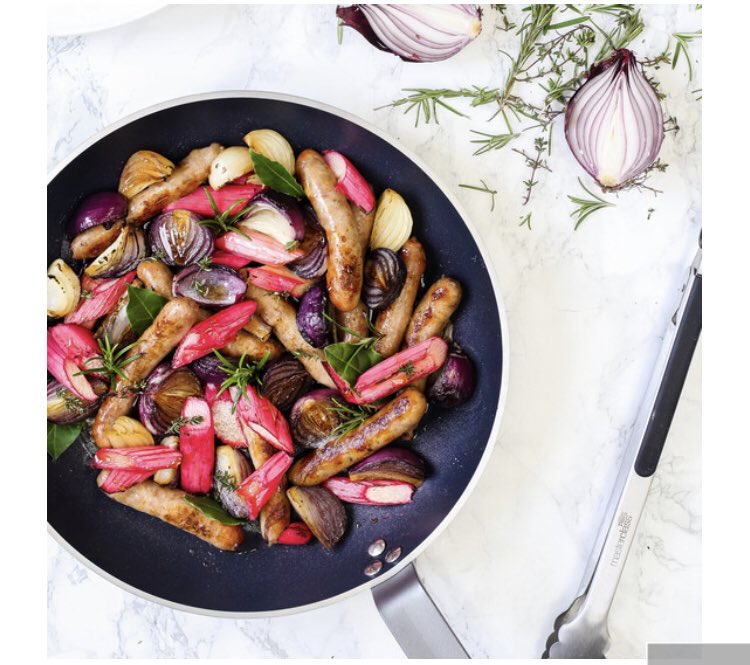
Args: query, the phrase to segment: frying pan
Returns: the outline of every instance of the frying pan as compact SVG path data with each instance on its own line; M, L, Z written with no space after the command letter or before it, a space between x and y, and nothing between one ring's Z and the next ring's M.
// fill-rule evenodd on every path
M389 186L401 193L413 212L415 234L424 245L428 260L426 284L445 273L458 279L464 287L464 300L454 320L454 338L475 362L478 371L476 392L468 403L449 411L430 407L411 445L427 462L428 479L415 494L413 504L388 507L348 505L349 527L345 538L331 552L316 544L303 547L266 546L258 533L248 533L244 547L237 553L225 553L171 526L113 502L99 491L84 446L73 445L57 462L48 461L48 531L79 560L109 580L139 596L178 609L217 616L264 617L311 609L371 588L384 617L404 645L408 655L450 655L461 650L444 629L446 641L437 654L434 634L417 646L416 632L440 629L441 618L420 587L410 562L444 529L468 497L488 459L498 431L507 382L507 329L497 284L478 235L459 206L424 163L374 127L347 113L310 100L269 93L230 92L181 98L146 109L103 130L53 172L48 185L48 264L60 255L65 221L84 197L96 191L115 189L123 163L135 150L149 148L177 161L193 149L214 141L235 146L251 128L271 127L283 132L295 150L334 148L349 156L378 192ZM401 556L370 578L363 572L373 559L367 549L377 538L385 541L389 549L401 547ZM411 607L417 612L410 623L396 618ZM435 626L424 624L434 614Z

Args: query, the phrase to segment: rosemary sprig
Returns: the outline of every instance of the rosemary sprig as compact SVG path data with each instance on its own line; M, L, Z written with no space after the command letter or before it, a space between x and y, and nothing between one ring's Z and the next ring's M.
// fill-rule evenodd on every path
M491 195L491 212L494 211L495 203L495 195L497 194L497 190L493 190L486 184L484 180L480 180L482 186L473 185L467 184L459 184L459 188L460 187L477 191L487 193Z
M183 417L175 419L167 430L166 434L178 435L182 426L189 425L197 425L203 422L203 416L197 415L190 418L183 418Z
M358 427L378 410L377 407L366 405L354 405L340 402L333 398L332 405L327 408L334 413L342 420L331 432L332 436L338 438L342 437Z
M110 382L110 392L114 392L116 383L118 377L126 381L128 380L123 371L123 368L143 355L142 353L135 354L129 357L125 357L130 350L137 345L137 341L119 349L119 344L112 345L106 332L97 341L100 350L100 354L90 359L87 363L98 361L99 365L95 367L87 367L76 374L87 374L94 373L106 375Z
M205 192L215 216L212 218L201 220L198 223L211 229L220 234L230 232L235 232L243 236L249 240L253 240L236 224L254 207L252 203L246 206L239 211L233 214L233 211L242 203L242 199L235 201L226 211L221 212L211 194L209 188L204 186L203 188Z
M356 338L358 341L353 343L367 347L374 345L374 344L384 335L376 330L369 319L367 320L368 330L373 334L369 337L361 337L358 333L338 322L331 316L327 312L323 312L324 319L330 323L336 328L351 336L352 338Z
M605 200L590 191L583 183L579 177L578 182L585 192L593 198L591 200L568 195L571 202L575 203L578 207L571 212L571 217L576 218L575 231L591 214L608 207L612 207L616 204Z
M217 394L218 397L226 390L236 386L239 390L233 400L232 413L234 413L238 402L242 395L246 394L248 386L262 387L261 372L267 363L270 357L270 352L266 353L261 360L255 362L247 360L247 355L243 354L239 359L236 365L221 354L218 350L214 349L214 353L221 363L220 368L223 372L227 374L227 378L223 381Z
M702 37L702 30L690 33L676 33L672 36L675 38L676 43L671 64L673 71L676 67L681 55L684 55L688 69L689 80L692 81L693 77L693 64L689 48L689 44L695 40Z

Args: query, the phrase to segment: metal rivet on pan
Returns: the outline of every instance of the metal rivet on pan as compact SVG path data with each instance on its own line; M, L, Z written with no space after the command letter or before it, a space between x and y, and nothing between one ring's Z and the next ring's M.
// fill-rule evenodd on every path
M402 553L402 547L397 547L388 551L385 557L385 562L390 564L393 563L399 559Z
M377 574L382 568L383 564L380 560L376 560L366 566L364 570L365 576L371 577Z
M367 551L369 555L373 557L377 557L381 555L385 551L386 545L385 541L382 539L377 539L369 545Z

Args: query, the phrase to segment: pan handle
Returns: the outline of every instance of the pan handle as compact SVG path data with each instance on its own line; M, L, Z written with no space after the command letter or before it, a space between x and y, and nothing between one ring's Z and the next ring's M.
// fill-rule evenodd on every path
M404 569L390 579L380 583L372 589L374 600L382 618L408 658L424 659L433 658L467 659L469 656L436 606L420 582L413 564L409 563Z

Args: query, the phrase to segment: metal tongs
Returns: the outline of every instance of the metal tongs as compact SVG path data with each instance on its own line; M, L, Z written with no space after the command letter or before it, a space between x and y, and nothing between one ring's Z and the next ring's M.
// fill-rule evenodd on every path
M699 249L690 269L679 306L664 337L663 345L644 399L598 538L577 596L568 609L557 617L552 634L548 638L543 658L604 658L610 643L607 618L637 526L679 399L702 327L702 244L699 238Z

